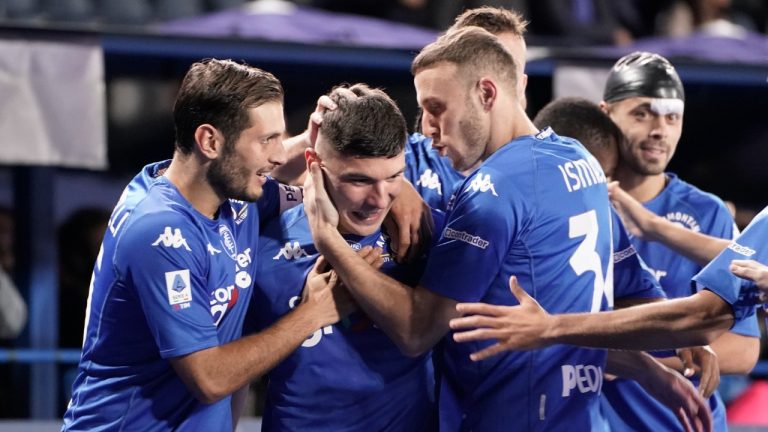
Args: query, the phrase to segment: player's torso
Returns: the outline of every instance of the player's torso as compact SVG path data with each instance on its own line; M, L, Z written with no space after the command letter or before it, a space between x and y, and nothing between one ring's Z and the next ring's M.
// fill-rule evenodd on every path
M361 312L357 311L338 323L317 330L304 341L301 346L270 372L267 407L264 420L265 430L406 430L422 426L422 420L430 419L429 382L431 375L429 356L410 358L403 355L392 341ZM288 211L278 220L272 221L265 227L258 256L260 266L248 319L256 323L256 329L266 328L295 307L300 301L305 280L319 256L313 244L302 206ZM377 233L367 237L345 236L351 248L358 250L365 246L382 247L385 262L381 270L394 278L415 280L419 273L396 264L389 256L388 238L383 234Z

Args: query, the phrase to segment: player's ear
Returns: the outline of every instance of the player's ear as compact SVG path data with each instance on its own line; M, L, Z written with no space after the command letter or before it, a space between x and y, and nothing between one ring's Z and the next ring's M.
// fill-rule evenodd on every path
M195 131L195 140L197 148L203 155L209 159L215 159L219 157L224 145L224 140L222 134L213 126L209 124L201 124Z
M309 169L310 164L313 162L321 163L321 160L316 151L314 148L306 148L305 151L305 158L307 169Z
M498 90L495 82L491 79L487 77L482 77L477 83L478 95L480 102L482 106L485 111L489 111L493 106L498 95Z

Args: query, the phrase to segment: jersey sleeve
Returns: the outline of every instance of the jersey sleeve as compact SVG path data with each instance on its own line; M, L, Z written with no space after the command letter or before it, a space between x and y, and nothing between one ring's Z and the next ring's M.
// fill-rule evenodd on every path
M207 267L206 242L200 237L199 230L181 215L173 212L162 212L142 216L127 227L118 244L115 253L115 269L127 285L133 288L146 318L148 326L163 358L175 357L219 345L219 340L210 310L206 279Z
M481 300L500 271L512 240L517 232L517 215L522 213L515 203L520 204L519 200L509 199L515 191L500 191L501 197L491 183L478 188L468 188L469 179L457 194L455 205L449 213L444 227L436 244L431 250L421 285L436 293L460 302L472 302ZM488 176L479 170L471 180L481 185L483 179L488 180Z
M765 246L765 240L768 236L768 208L766 208L754 219L741 235L693 278L698 288L712 291L733 307L736 321L749 318L754 313L758 300L758 290L753 282L741 279L730 272L729 267L732 260L754 260L768 266L768 250Z
M645 299L662 298L666 297L662 287L648 268L631 243L625 227L614 210L612 208L612 215L614 250L613 260L614 264L614 297L618 299L641 298Z
M263 195L258 199L257 204L260 220L262 224L278 216L285 211L302 203L303 197L303 191L300 187L283 184L272 178L268 178L263 188Z

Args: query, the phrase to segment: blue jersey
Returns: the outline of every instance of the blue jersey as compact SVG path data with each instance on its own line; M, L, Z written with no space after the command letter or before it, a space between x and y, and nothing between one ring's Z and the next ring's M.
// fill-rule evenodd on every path
M508 278L514 274L523 288L551 313L602 311L608 307L604 292L612 279L611 214L604 174L596 160L576 141L559 137L548 129L536 135L517 138L491 155L457 190L438 243L431 251L422 285L438 294L462 302L483 302L500 305L517 305L508 287ZM455 343L449 334L445 341L443 362L445 366L440 402L441 424L453 429L486 431L509 430L588 430L601 423L597 396L601 388L606 351L560 345L533 351L508 352L479 362L472 362L468 355L494 342ZM452 418L445 418L454 409L460 414Z
M675 174L667 173L669 183L658 196L644 204L649 210L689 229L716 237L733 238L735 231L734 222L729 212L720 199L681 180ZM650 396L634 381L618 379L604 385L604 400L606 417L614 430L656 431L660 430L681 431L681 426L673 413ZM690 281L701 269L700 265L657 242L650 242L632 237L632 242L659 280L669 298L687 297L695 292ZM716 431L727 431L724 404L716 392L709 400ZM760 337L756 317L738 321L731 331L742 335Z
M269 373L267 402L262 424L265 431L427 431L435 420L433 406L433 373L429 354L413 358L403 355L393 342L361 312L356 312L339 323L319 329L296 350ZM264 329L291 310L299 302L306 278L319 256L314 244L303 206L298 206L265 225L257 257L259 265L253 298L247 321L248 328ZM378 232L366 237L344 235L347 241L354 250L368 245L383 248L384 265L380 270L408 285L415 285L423 272L424 263L408 266L399 265L389 258L389 242L386 235Z
M410 135L405 149L406 167L405 176L413 185L427 204L432 208L445 211L456 186L464 180L465 176L454 170L450 159L439 155L439 152L431 147L432 139L417 133Z
M259 206L229 200L222 204L215 219L209 219L198 212L161 173L169 165L167 161L146 166L127 186L112 214L94 270L87 310L83 350L70 404L65 414L63 430L141 430L226 430L232 428L232 415L229 396L213 404L200 403L189 391L171 366L169 359L230 342L240 337L256 266L253 260L257 245L260 215L278 212L280 189L272 180L265 185L265 193Z
M768 266L768 248L765 243L768 238L768 206L752 220L743 233L700 272L693 278L699 289L706 289L714 292L733 307L735 319L735 324L751 317L758 302L757 298L759 291L753 282L739 278L729 271L729 266L732 260L753 260Z
M614 289L613 298L618 299L650 299L667 297L651 271L637 253L630 240L628 233L616 211L612 208L613 249L614 253Z

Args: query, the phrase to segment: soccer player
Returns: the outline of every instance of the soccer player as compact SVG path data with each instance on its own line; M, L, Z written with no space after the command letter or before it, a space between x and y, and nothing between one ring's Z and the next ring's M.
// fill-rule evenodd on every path
M715 196L704 192L665 170L674 153L682 131L684 104L683 86L673 66L662 56L645 52L636 52L619 59L611 70L607 80L601 106L622 131L626 139L621 141L619 148L621 155L614 177L630 194L652 212L691 230L718 237L732 239L735 233L735 225L730 213L721 200ZM617 380L603 389L617 415L610 417L610 422L617 428L631 428L637 430L676 430L680 428L668 409L657 404L634 383ZM690 281L703 267L699 264L657 242L649 242L634 238L632 243L656 276L669 298L685 297L692 293ZM759 354L759 331L755 317L735 322L735 326L712 343L712 348L718 355L720 369L722 374L745 374L753 368ZM710 400L717 431L726 430L725 406L716 392Z
M433 406L433 374L429 354L406 357L381 329L374 326L364 313L354 313L341 323L319 329L294 352L269 373L266 407L262 424L264 430L287 431L424 431L431 430L436 417ZM381 271L408 285L416 285L425 264L399 265L390 257L389 238L381 229L382 222L402 188L405 167L404 148L407 132L405 120L396 105L383 91L357 84L347 88L336 88L329 96L336 108L325 112L314 146L306 152L307 160L321 164L328 192L340 217L339 228L347 249L380 248L384 262ZM266 224L256 258L259 264L249 318L257 329L266 328L298 305L306 274L321 257L312 240L309 222L303 206L298 206Z
M88 302L83 350L71 400L64 417L63 431L88 430L232 430L233 424L230 395L278 363L316 330L340 320L343 298L337 303L324 275L309 278L305 297L295 310L261 333L240 338L257 265L255 258L260 221L299 201L294 191L280 187L267 174L285 160L281 140L284 128L282 87L273 74L231 61L209 60L192 65L184 78L174 106L176 136L173 160L148 165L128 184L112 214L94 270Z
M531 124L517 98L515 64L509 52L488 32L472 27L448 33L420 52L413 65L419 104L441 128L435 144L450 156L458 171L482 162L483 166L462 184L437 245L431 249L425 273L415 290L373 270L353 253L336 228L343 217L336 212L323 188L323 175L318 164L310 162L310 182L306 185L305 206L315 247L327 258L353 295L359 306L409 355L422 355L445 335L457 301L484 299L499 304L513 304L514 300L507 292L506 281L512 272L534 285L533 294L556 310L601 310L604 306L605 275L610 274L610 214L603 172L583 148L548 131L540 132ZM441 427L471 430L554 430L560 428L587 430L601 422L597 402L605 361L605 351L556 347L534 352L515 352L476 365L469 362L468 348L445 339L440 399ZM578 185L562 176L562 165L570 162L583 168Z
M449 158L432 147L433 137L440 134L436 124L431 121L429 112L421 111L419 122L419 131L410 135L406 149L406 176L430 207L446 210L454 188L464 180L478 166L472 166L460 171L454 170ZM524 110L526 106L525 90L528 76L524 73L526 54L524 35L527 23L519 13L509 9L498 7L484 6L467 10L457 17L454 23L446 32L450 32L470 26L480 27L495 35L517 62L516 75L516 95Z

